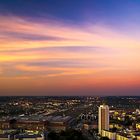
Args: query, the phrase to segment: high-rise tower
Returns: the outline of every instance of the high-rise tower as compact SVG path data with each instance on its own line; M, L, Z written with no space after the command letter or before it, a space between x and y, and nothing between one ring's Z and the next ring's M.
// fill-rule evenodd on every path
M99 116L98 121L98 127L99 133L100 135L103 129L105 130L109 130L109 106L107 105L100 105L99 110L99 114L98 118Z

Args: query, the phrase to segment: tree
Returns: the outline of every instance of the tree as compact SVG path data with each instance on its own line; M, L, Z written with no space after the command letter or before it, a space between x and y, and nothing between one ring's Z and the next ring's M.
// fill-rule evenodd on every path
M48 134L48 139L51 140L58 140L58 137L56 132L53 131Z
M107 137L101 137L100 140L109 140L109 138Z
M60 133L50 132L48 135L48 139L51 140L89 140L87 138L83 136L81 131L79 131L72 129L68 129L70 130L62 131Z
M125 116L124 124L125 126L129 126L132 125L132 122L130 118L128 117L130 116Z

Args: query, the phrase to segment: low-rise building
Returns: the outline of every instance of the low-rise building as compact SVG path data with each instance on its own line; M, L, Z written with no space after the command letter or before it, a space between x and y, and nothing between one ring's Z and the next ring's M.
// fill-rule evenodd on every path
M6 134L0 134L0 140L10 140L10 135Z
M34 133L34 135L20 134L19 135L15 135L14 140L44 140L44 138L40 135L35 135Z
M83 124L83 128L87 130L96 129L98 128L98 126L97 122L90 122L88 123L89 122Z
M32 120L22 121L20 120L16 122L16 128L20 128L28 130L44 130L46 128L47 122L41 121L36 121Z
M125 135L117 134L116 136L116 140L133 140L133 138L131 136L127 135Z
M9 121L5 120L1 120L0 123L0 129L9 129L10 128L10 124Z
M73 123L73 118L69 116L64 117L60 116L55 116L57 117L53 117L48 123L47 129L50 130L52 130L58 132L64 130L64 131L69 128L70 128L72 121Z
M140 123L136 123L136 129L140 130Z
M114 132L109 131L105 130L102 130L102 134L101 132L102 137L107 137L111 140L115 140L116 138L116 133Z

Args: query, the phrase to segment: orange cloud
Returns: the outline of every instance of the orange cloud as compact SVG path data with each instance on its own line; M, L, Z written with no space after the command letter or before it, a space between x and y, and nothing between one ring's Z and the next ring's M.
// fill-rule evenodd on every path
M4 85L6 86L12 83L7 80L15 81L12 84L16 90L16 84L20 81L20 86L22 86L24 80L28 81L30 85L25 85L29 88L30 86L33 88L33 84L37 85L40 83L41 87L45 89L46 85L41 85L43 82L47 83L48 90L55 86L60 87L67 81L66 85L71 87L75 85L81 86L92 87L93 85L97 87L102 87L114 85L125 85L125 81L129 85L138 85L139 79L140 61L140 43L138 39L132 36L129 36L113 29L102 25L96 25L91 24L81 25L73 25L50 20L42 21L30 21L24 18L11 16L0 16L0 65L0 75L1 73L0 82L1 84L4 79L5 81ZM62 60L68 63L71 62L71 64L69 67L63 66L59 66L54 63L53 66L40 66L39 64L33 65L28 62L41 62L56 61L58 60ZM86 67L77 67L78 63L82 63ZM93 48L97 47L100 50L92 50L87 48ZM38 82L32 81L37 78ZM81 47L84 48L83 51L80 51ZM68 48L74 48L78 48L70 50ZM62 51L61 48L67 48ZM54 49L50 51L49 48Z

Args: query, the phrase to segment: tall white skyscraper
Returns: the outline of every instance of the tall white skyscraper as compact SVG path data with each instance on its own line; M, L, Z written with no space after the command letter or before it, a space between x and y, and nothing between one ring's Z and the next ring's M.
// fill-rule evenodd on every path
M107 105L100 105L99 110L99 114L98 118L99 116L98 121L98 127L99 133L100 135L103 129L105 130L109 130L109 106Z

